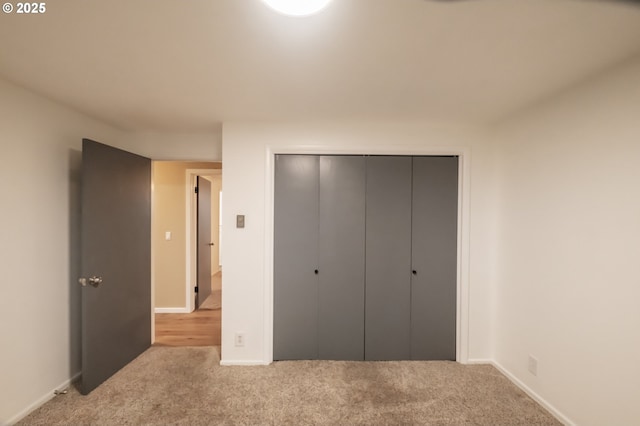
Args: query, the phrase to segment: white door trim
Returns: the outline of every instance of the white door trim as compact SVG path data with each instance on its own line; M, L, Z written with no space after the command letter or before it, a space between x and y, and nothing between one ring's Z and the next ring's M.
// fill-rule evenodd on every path
M273 362L273 334L274 284L273 280L274 206L274 188L275 154L342 155L413 155L417 156L436 155L453 155L459 157L458 225L457 274L457 302L456 361L464 364L468 363L469 335L469 277L470 255L470 201L471 149L466 147L396 147L392 146L379 148L363 147L343 147L339 148L329 147L301 146L266 146L265 187L265 255L264 268L265 280L263 312L264 336L264 360L268 363Z

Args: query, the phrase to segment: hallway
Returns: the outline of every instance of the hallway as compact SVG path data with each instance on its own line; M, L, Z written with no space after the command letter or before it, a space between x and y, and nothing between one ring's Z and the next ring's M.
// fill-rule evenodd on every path
M200 308L189 314L155 314L155 346L220 346L221 342L221 290L222 272L219 272L212 277L212 291L210 296L202 303Z

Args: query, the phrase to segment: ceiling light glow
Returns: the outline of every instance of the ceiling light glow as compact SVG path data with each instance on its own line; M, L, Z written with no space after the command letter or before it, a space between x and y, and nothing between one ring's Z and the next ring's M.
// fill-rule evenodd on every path
M292 16L306 16L317 13L326 7L332 0L262 0L273 9L281 13Z

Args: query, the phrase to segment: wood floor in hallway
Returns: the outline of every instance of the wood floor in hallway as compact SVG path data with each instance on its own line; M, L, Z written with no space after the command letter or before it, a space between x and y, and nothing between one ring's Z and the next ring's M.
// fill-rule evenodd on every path
M215 309L200 309L188 314L155 314L155 341L154 345L163 346L219 346L221 343L221 272L213 276L212 281L212 293L206 304L208 306L215 306Z

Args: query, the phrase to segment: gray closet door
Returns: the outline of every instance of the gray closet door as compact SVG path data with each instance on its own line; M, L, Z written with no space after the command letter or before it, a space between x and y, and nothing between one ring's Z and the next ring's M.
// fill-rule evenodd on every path
M275 160L274 227L274 360L301 359L316 359L318 355L318 276L315 272L318 268L318 223L319 181L319 160L317 156L290 155L277 155Z
M411 295L411 358L421 360L456 360L456 316L458 185L458 157L414 157L413 162L413 211L412 266L413 270Z
M364 350L365 222L365 156L321 156L320 161L319 260L318 319L319 359L338 360L364 360Z
M367 157L366 214L366 271L365 360L410 360L411 322L411 295L410 291L411 273L411 197L412 161L411 157L373 157Z

